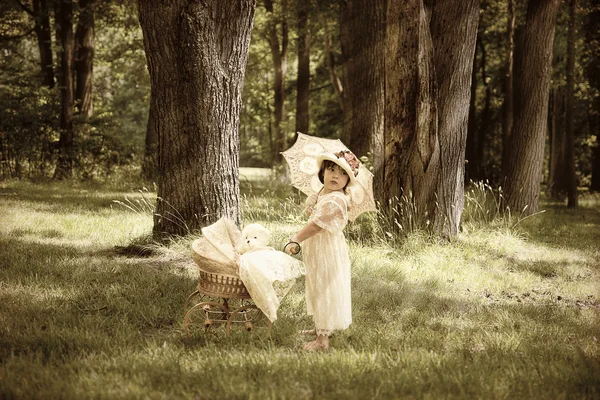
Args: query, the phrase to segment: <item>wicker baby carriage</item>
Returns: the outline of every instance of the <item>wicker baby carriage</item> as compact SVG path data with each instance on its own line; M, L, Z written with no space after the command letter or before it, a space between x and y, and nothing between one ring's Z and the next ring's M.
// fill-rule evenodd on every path
M236 247L241 241L241 233L233 222L226 218L222 218L214 224L202 229L203 237L194 241L192 245L192 257L199 269L198 289L188 296L184 306L184 330L190 335L196 328L203 327L207 331L215 326L226 325L226 336L230 336L231 325L243 325L247 331L251 331L257 322L264 320L268 322L267 336L270 335L272 324L254 303L248 291L239 277L238 266L239 257L236 252Z

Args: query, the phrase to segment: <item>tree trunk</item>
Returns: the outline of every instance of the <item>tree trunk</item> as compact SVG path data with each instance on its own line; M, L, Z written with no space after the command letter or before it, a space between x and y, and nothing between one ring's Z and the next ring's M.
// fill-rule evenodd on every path
M560 86L555 88L551 92L552 104L550 118L551 123L550 132L550 161L548 187L548 192L551 198L557 201L563 201L567 190L566 178L565 151L565 129L564 125L565 99L564 88Z
M33 0L33 7L35 22L35 29L40 55L40 61L42 80L42 84L50 88L54 88L55 83L54 76L53 60L50 25L50 11L48 5L48 0Z
M349 0L341 3L340 24L340 38L344 63L344 117L342 137L348 147L359 157L366 156L369 151L374 154L383 154L384 103L385 77L385 64L384 55L386 28L386 12L384 0ZM374 156L373 161L378 160L378 156ZM375 166L375 173L379 172Z
M476 154L477 166L477 178L480 180L485 178L483 161L484 155L484 147L486 143L486 135L488 131L493 130L492 107L492 88L489 82L487 74L487 52L484 41L480 42L481 50L481 77L485 90L485 94L482 112L481 111L480 128L478 131Z
M268 29L268 38L274 65L274 82L273 86L274 92L274 132L275 136L273 152L273 158L276 165L280 165L283 160L281 153L287 148L286 133L282 128L282 124L285 119L285 81L287 65L288 31L285 12L282 12L281 23L282 38L280 48L277 30L277 20L274 14L273 0L265 0L265 7L270 16L270 25ZM283 0L282 6L285 11L287 0Z
M565 163L567 168L566 172L567 184L567 193L568 197L567 208L578 208L577 179L575 169L574 140L574 129L573 125L574 113L574 81L575 59L575 50L576 30L575 26L576 20L577 0L569 0L568 40L567 50L566 109Z
M385 128L384 140L385 146L383 176L383 188L381 192L383 212L389 219L398 217L399 229L407 229L410 220L411 226L426 227L426 221L436 213L436 191L440 168L440 154L438 130L437 85L433 63L433 44L422 0L414 0L407 3L399 0L390 0L387 6L387 26L385 56ZM403 207L408 203L409 207Z
M391 196L382 204L387 204L404 195L413 206L414 218L423 218L422 224L437 233L447 237L455 236L458 232L464 199L464 167L473 61L476 41L479 10L477 0L470 0L457 4L449 0L436 2L431 11L431 22L428 24L423 0L415 0L408 3L395 0L388 3L388 14L386 58L385 169L385 181L384 196Z
M73 78L73 54L74 46L73 23L73 4L72 0L58 0L56 6L56 25L57 35L59 39L59 59L61 60L60 85L61 102L60 125L59 151L56 169L55 168L54 179L60 179L72 177L74 157L73 126L74 85Z
M506 71L504 85L503 128L503 148L502 161L503 169L507 156L509 139L513 130L514 116L514 99L513 88L514 84L513 80L515 35L515 29L516 13L514 0L507 0L507 34L506 57Z
M238 0L226 2L211 0L201 2L146 0L138 0L138 7L151 83L151 111L158 138L158 199L154 227L154 235L185 235L202 227L213 223L224 215L240 223L239 191L239 139L238 134L241 97L255 7L255 0Z
M508 142L509 148L504 176L506 177L505 194L508 206L512 212L530 215L538 211L538 206L541 176L544 156L544 146L547 127L548 101L552 67L552 56L556 15L560 5L560 0L529 0L522 46L517 55L520 59L516 66L515 73L514 122L513 131Z
M94 36L94 0L79 0L80 13L76 31L76 46L75 69L77 78L76 87L75 98L77 109L84 117L88 118L92 116L93 112L93 99L92 95L93 85Z
M337 98L339 102L340 108L344 113L344 94L342 81L335 69L336 65L332 42L331 35L329 31L329 26L328 22L325 18L323 22L324 29L325 43L327 55L327 64L330 77L330 80ZM344 136L344 134L342 131L342 139L345 143L349 143Z
M590 86L595 90L597 94L592 100L588 111L587 112L590 130L596 129L600 124L600 94L600 53L597 49L600 42L600 9L598 0L594 0L593 4L596 6L587 11L587 17L585 20L585 26L583 30L585 33L585 43L596 43L595 47L596 51L592 51L588 60L584 64L584 70L585 76ZM590 192L600 192L600 135L596 135L596 142L592 150L591 160L592 164L591 179L589 187Z
M308 26L309 4L303 0L296 0L298 24L298 42L297 40L298 60L297 93L296 104L296 132L309 133L309 101L310 79L310 34Z
M146 129L144 159L142 163L142 176L145 180L152 181L156 180L158 173L158 159L157 155L158 139L158 127L156 122L156 118L158 115L158 111L152 109L152 104L151 104L148 116L148 121ZM156 96L151 95L151 103L157 103L152 101Z
M473 64L471 78L471 90L469 110L468 129L466 148L466 165L465 178L467 182L471 181L475 182L479 179L478 172L478 162L477 158L478 152L477 148L478 138L477 109L476 95L477 93L477 52L475 52L473 59ZM479 44L480 38L479 33L478 36L477 41Z
M431 33L434 50L434 63L439 93L438 102L438 131L440 146L441 174L437 190L439 212L434 215L434 230L438 233L454 237L458 232L464 205L464 166L468 119L472 62L475 50L479 13L479 0L463 0L459 5L450 0L436 2L432 9L431 18Z

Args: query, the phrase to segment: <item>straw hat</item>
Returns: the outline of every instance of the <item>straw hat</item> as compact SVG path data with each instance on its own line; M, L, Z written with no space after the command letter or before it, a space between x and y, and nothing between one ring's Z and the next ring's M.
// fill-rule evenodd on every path
M317 163L318 169L320 172L323 161L327 160L332 162L336 164L342 168L347 174L349 178L349 182L347 186L349 187L353 186L356 182L356 177L359 171L360 162L357 158L351 151L347 150L343 150L335 153L329 152L322 152L318 155L317 159Z

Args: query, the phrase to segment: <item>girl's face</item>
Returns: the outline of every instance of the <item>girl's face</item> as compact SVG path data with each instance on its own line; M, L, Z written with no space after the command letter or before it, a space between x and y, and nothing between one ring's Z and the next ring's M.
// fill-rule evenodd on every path
M349 177L345 171L340 167L336 163L325 168L323 176L324 188L324 192L326 193L334 191L339 191L343 190L349 181Z

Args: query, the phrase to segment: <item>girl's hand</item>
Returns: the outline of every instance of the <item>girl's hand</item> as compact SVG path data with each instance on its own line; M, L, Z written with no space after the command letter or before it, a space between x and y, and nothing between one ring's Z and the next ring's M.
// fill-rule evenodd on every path
M314 193L309 196L305 202L306 207L304 211L307 216L311 216L317 201L318 197L319 196L315 193Z
M299 253L301 249L299 243L295 240L292 238L290 238L284 247L284 252L289 255L295 255Z

